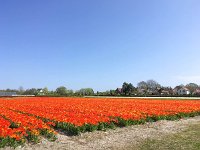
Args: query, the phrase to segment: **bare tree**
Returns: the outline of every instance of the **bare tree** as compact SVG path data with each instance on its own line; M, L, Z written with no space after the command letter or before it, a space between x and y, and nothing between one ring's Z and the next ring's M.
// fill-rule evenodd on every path
M146 81L148 89L153 90L154 90L161 87L161 86L157 81L150 79L152 80L148 80L147 83Z
M189 92L193 93L199 86L195 83L190 83L185 86L191 91Z
M147 83L144 81L142 81L138 83L137 86L139 89L145 89L146 91L147 87Z

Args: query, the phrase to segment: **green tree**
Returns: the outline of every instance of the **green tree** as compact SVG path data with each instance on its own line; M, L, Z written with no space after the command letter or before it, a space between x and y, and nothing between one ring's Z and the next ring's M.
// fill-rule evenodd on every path
M110 94L111 96L115 96L116 94L116 90L110 90Z
M24 89L21 85L18 90L18 94L21 95L26 91Z
M73 90L67 90L67 96L73 96L74 94Z
M33 88L29 89L28 89L22 94L25 95L37 95L37 89Z
M76 92L77 95L84 96L90 96L94 95L94 92L92 88L83 88L77 91Z
M122 93L124 93L124 95L130 95L134 92L135 88L131 83L128 83L124 82L122 86Z
M49 93L49 91L47 87L43 88L43 93L46 95L50 94Z
M61 96L66 96L67 94L67 88L63 86L61 86L56 89L56 94L60 95Z

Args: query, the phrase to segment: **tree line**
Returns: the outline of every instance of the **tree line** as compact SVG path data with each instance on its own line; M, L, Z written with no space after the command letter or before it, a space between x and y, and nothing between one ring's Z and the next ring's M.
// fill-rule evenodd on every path
M124 82L121 86L121 87L115 89L104 91L99 92L101 91L93 92L95 91L91 88L83 88L79 90L75 91L72 90L65 87L66 86L61 86L57 88L54 90L48 90L48 88L47 87L38 89L34 88L24 90L21 86L18 90L12 89L0 90L0 92L14 92L18 95L26 95L45 96L78 96L76 97L83 96L149 96L153 95L160 96L171 96L175 95L174 93L174 89L182 88L183 87L187 88L191 93L190 95L196 91L197 90L199 90L199 96L200 94L200 86L195 83L190 83L185 85L181 84L182 85L178 85L173 89L172 87L167 87L163 86L156 81L154 80L148 80L146 81L142 81L137 84L137 86L133 86L133 84L131 83Z
M70 89L68 89L64 86L59 86L61 87L56 88L56 90L48 90L48 88L47 87L43 88L38 88L40 89L33 88L24 90L23 87L20 87L18 90L14 89L14 90L12 89L0 90L0 92L14 92L18 95L26 95L43 96L91 96L95 94L93 89L91 88L83 88L79 90L75 91L74 91Z

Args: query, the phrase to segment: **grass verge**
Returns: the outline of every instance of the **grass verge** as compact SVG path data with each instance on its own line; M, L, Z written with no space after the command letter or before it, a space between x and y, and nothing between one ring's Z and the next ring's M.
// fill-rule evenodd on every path
M166 136L160 139L147 139L139 145L139 150L176 150L200 150L200 124L196 124L194 125L190 125L186 130L179 133L174 134Z

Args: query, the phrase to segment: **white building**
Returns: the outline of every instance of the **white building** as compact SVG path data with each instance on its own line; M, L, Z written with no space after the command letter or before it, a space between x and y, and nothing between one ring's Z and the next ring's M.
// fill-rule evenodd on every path
M189 89L185 87L183 87L179 89L178 88L177 93L179 95L189 95L190 93Z

